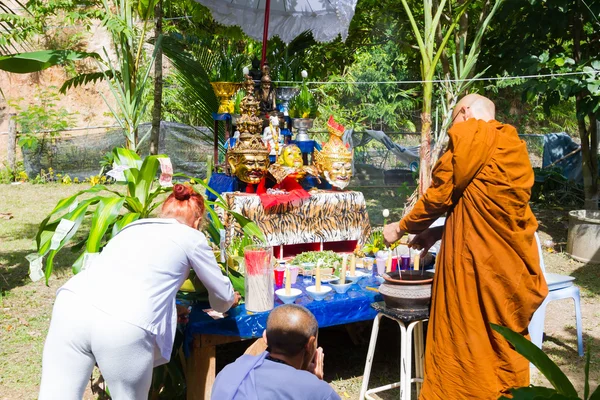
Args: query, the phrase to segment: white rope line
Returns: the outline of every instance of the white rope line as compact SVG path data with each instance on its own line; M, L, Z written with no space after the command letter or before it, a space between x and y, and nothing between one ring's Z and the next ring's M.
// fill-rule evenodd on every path
M335 81L331 82L325 81L315 81L305 82L308 84L325 84L323 85L332 84L411 84L434 83L440 83L451 82L455 83L473 81L498 81L518 79L537 79L541 78L580 75L585 75L590 73L580 71L578 72L573 72L533 75L510 76L496 77L486 77L467 79L453 79L447 80L443 79L429 80L390 81L359 81L349 82ZM301 84L303 81L273 81L274 83L289 84Z

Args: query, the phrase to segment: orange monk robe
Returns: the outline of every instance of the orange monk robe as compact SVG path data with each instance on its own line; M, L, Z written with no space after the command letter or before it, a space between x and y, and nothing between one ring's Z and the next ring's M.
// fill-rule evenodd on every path
M439 217L447 213L440 252L437 259L425 356L425 377L420 398L426 400L498 399L501 393L511 388L529 385L529 365L527 360L512 349L506 340L490 328L489 322L505 326L525 336L532 316L547 294L547 286L539 265L539 258L534 234L538 224L528 204L534 177L524 142L520 140L514 127L496 122L471 119L453 127L449 132L449 148L434 167L432 185L399 225L404 232L420 233Z

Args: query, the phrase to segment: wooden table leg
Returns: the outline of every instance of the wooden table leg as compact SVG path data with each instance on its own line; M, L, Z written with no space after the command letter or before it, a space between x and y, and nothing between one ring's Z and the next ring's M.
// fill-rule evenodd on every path
M216 345L240 341L243 339L237 337L214 335L194 335L190 358L187 362L187 372L186 376L187 390L187 400L210 400L212 389L216 376Z
M186 376L187 390L187 400L199 400L210 399L213 384L215 379L216 363L216 346L203 347L202 339L201 335L195 335L193 339L192 350L190 358L187 362L187 372Z

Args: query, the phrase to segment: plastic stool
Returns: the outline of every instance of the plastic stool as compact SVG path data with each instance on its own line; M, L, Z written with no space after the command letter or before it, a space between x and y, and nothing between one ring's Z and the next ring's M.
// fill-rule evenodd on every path
M573 298L575 306L576 323L578 346L578 352L580 357L584 356L583 348L582 329L582 323L580 301L580 290L573 282L575 278L570 276L545 272L545 264L539 236L536 231L535 238L537 243L541 269L544 274L548 287L549 292L546 298L533 315L528 328L530 334L531 342L541 349L543 340L546 305L551 301L569 298Z
M429 310L418 311L393 309L388 309L381 303L375 303L371 306L379 311L374 320L360 394L360 400L367 399L375 399L370 395L380 392L400 387L400 400L411 400L411 384L416 382L417 390L417 396L420 391L424 375L423 365L424 355L423 322L428 321ZM383 316L398 323L401 333L400 356L400 381L375 388L368 389L368 385L378 336L380 322ZM414 334L415 370L415 378L412 377L412 364L413 332Z

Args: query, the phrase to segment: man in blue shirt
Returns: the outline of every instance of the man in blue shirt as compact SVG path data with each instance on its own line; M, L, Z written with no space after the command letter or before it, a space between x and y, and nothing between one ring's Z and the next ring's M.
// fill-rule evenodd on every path
M224 368L218 375L214 384L211 399L216 400L269 400L273 399L308 400L340 400L339 396L323 379L323 366L324 354L322 348L317 347L318 324L312 313L304 307L292 304L280 306L274 309L268 317L266 330L262 333L268 347L266 351L257 356L244 355Z

